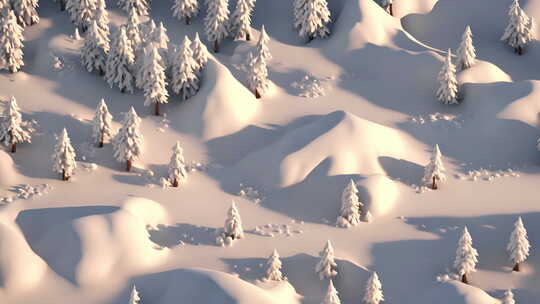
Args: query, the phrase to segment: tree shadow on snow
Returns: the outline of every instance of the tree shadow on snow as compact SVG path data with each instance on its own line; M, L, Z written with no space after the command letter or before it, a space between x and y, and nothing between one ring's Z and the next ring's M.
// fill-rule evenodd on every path
M424 173L424 167L418 164L402 159L398 159L391 157L382 156L378 158L379 162L389 177L410 186L413 185L417 185L420 183Z
M216 246L216 239L219 229L206 227L201 227L186 223L179 223L173 226L163 225L161 224L154 228L152 227L148 228L149 239L156 244L162 247L173 248L182 244L197 245Z

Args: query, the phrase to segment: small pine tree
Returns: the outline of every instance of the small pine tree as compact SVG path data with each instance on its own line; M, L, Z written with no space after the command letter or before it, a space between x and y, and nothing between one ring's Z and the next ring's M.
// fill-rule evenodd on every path
M227 28L229 15L228 0L208 0L207 3L208 8L207 11L207 15L205 16L204 23L206 35L209 42L213 43L214 52L217 53L219 52L219 44L221 40L228 36L228 32Z
M476 53L472 38L473 36L470 27L471 26L467 26L463 34L461 43L457 51L457 66L460 70L464 70L470 68L475 63Z
M231 207L228 211L227 218L224 225L224 233L226 237L230 237L232 240L244 238L241 218L237 208L233 200Z
M168 102L167 81L166 83L165 69L163 66L161 57L156 46L152 46L148 56L146 58L142 70L142 80L145 99L144 105L146 106L155 105L155 115L160 115L160 110L159 105Z
M336 224L341 227L346 228L357 225L360 221L361 211L361 207L363 204L359 201L358 194L358 190L353 180L351 178L350 182L344 190L341 197L342 204L340 214L337 219Z
M118 6L125 11L128 12L132 9L136 11L139 16L148 16L149 12L149 4L147 0L121 0L117 2Z
M322 304L341 304L341 301L338 295L338 293L334 286L332 279L330 279L329 282L328 288L325 297L321 303Z
M199 37L199 36L198 32L197 32L194 39L192 43L193 57L197 65L197 71L199 76L201 76L202 72L202 71L205 67L208 60L208 51L206 47L202 42Z
M478 261L478 254L477 250L473 247L471 235L469 233L467 227L464 227L463 233L458 243L458 246L456 252L456 257L454 263L454 267L457 271L458 275L460 275L462 282L468 284L467 274L475 271L476 264Z
M133 92L133 87L134 77L132 72L134 61L134 53L131 45L131 41L127 38L126 30L126 26L121 26L114 37L110 51L107 57L105 77L111 88L116 84L122 92L127 91L131 93Z
M3 12L4 16L0 20L0 62L3 66L3 69L7 69L12 73L19 71L24 64L23 57L23 43L24 39L23 34L23 28L18 24L13 10L8 10Z
M76 168L76 163L75 158L76 156L75 151L70 142L70 138L69 137L66 129L64 128L57 142L53 156L53 171L62 175L62 180L67 181L73 174L73 172Z
M456 69L451 59L451 51L452 50L448 49L447 57L438 75L437 79L439 83L439 87L437 91L437 99L444 104L457 104L458 82L456 78Z
M29 25L33 25L39 22L39 16L36 9L38 6L38 0L14 0L13 3L13 9L16 16L20 25L24 27Z
M187 180L187 172L185 164L183 155L183 151L178 141L173 148L173 153L170 160L169 165L169 180L173 187L177 187L181 184L184 184Z
M529 254L530 246L527 236L527 232L523 224L521 217L515 222L515 227L512 233L511 232L510 240L507 246L507 250L509 253L511 262L514 263L513 271L520 271L520 263L523 263L527 258Z
M307 38L308 42L318 37L323 38L329 35L328 25L331 21L330 12L328 8L328 4L326 0L306 0L302 10L302 14L299 16L300 20L298 21L299 27L299 36Z
M368 304L378 304L383 301L384 301L384 298L382 290L382 285L376 272L373 272L366 284L365 294L364 295L363 299L363 303Z
M140 298L139 294L135 286L136 285L134 285L131 292L130 297L128 304L139 304Z
M255 49L255 53L260 54L265 59L265 63L272 59L272 56L270 52L268 47L268 43L270 39L266 32L265 27L263 24L261 28L260 36Z
M393 16L393 0L382 0L382 4L381 4L384 9L392 16Z
M365 213L364 220L365 222L369 223L373 221L373 217L369 210Z
M248 58L248 81L250 88L254 93L254 94L257 99L261 98L263 94L267 91L269 87L268 72L266 61L260 54L251 54Z
M101 36L104 37L108 38L110 34L108 13L106 9L106 7L105 0L97 0L97 8L95 13L94 14L94 18L98 26L99 31Z
M535 38L534 27L534 23L532 18L529 18L521 8L518 0L513 0L512 4L509 9L508 13L509 17L509 22L500 40L505 42L512 47L517 54L521 55L525 46Z
M502 304L514 304L516 303L514 299L514 295L512 291L510 290L506 290L504 294L504 297L502 301Z
M113 133L112 124L112 115L109 113L108 108L103 98L96 108L94 117L92 121L92 137L95 144L99 147L103 147L104 143L109 139L112 138Z
M280 260L280 257L276 249L274 249L273 253L270 255L266 263L267 267L265 280L270 281L283 281L284 279L283 275L281 271L282 263Z
M14 96L12 96L10 100L7 108L3 116L3 120L0 125L0 139L6 146L10 146L11 154L16 152L17 143L31 142L31 134L33 129L28 126L28 123L23 121L22 118L21 111L18 105Z
M251 38L251 15L255 5L255 0L238 0L235 9L232 14L231 17L230 29L229 30L231 34L235 40L240 40L244 39L248 42Z
M196 94L199 88L199 80L197 74L197 64L194 59L191 49L191 42L187 36L185 36L181 47L173 59L172 68L172 75L171 86L172 90L175 94L180 95L182 100L185 100Z
M143 137L139 129L141 121L133 107L131 107L130 111L126 113L121 127L113 141L114 155L119 162L126 162L126 171L130 171L132 167L132 163L142 155L142 143Z
M319 254L320 260L316 266L316 272L321 280L324 280L326 278L331 278L337 275L337 271L334 269L337 265L334 260L334 250L331 244L330 240L328 240L323 250Z
M434 190L438 188L437 181L444 181L446 178L445 173L445 169L442 160L442 155L439 148L438 144L436 144L432 153L432 155L429 163L425 166L425 170L424 174L423 181L426 186L430 186Z
M81 51L82 62L88 71L88 72L92 72L95 70L99 71L100 75L104 75L105 70L106 68L107 56L109 49L109 43L108 38L102 36L98 27L96 21L93 21L87 34L85 40L84 44Z
M172 8L173 13L173 17L179 20L184 20L186 25L188 25L192 22L190 21L197 16L199 12L199 7L198 0L174 0L174 4Z

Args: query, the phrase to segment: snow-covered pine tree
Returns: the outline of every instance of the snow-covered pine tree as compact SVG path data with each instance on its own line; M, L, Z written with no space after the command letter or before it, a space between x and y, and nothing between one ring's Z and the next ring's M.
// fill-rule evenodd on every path
M10 147L12 153L16 152L17 143L31 142L31 134L33 129L28 127L28 124L22 120L21 110L18 105L14 96L12 96L10 100L7 108L3 115L3 119L0 125L0 141L4 143L5 145Z
M530 246L527 235L527 232L523 224L521 217L520 216L514 225L515 227L512 233L511 232L510 240L507 246L507 250L509 253L511 262L514 263L513 271L520 271L520 263L523 263L527 258L529 254Z
M365 213L364 217L364 221L368 223L372 222L373 221L373 217L369 210Z
M141 32L143 41L147 43L154 42L154 34L157 29L157 25L153 19L151 19L145 23L141 24Z
M348 228L352 226L356 226L360 221L361 211L361 207L363 204L359 201L358 194L358 190L352 178L349 183L344 190L341 197L342 206L341 204L340 214L337 219L336 223L338 227Z
M219 44L221 40L228 36L228 19L229 17L228 0L207 0L207 14L204 20L204 26L207 39L210 43L213 43L213 48L215 53L219 53Z
M173 187L177 187L181 184L185 183L187 179L187 172L185 164L183 155L183 151L178 141L173 148L173 153L170 160L169 165L168 174L169 172L169 181Z
M125 11L129 12L133 7L139 16L148 16L149 12L149 1L145 0L121 0L117 2L118 6Z
M140 50L143 47L141 46L142 40L142 36L140 28L140 19L138 14L135 8L131 8L128 13L128 18L126 26L126 34L132 45L133 50L136 51Z
M20 25L24 27L26 26L35 24L39 22L39 16L36 9L38 6L38 0L13 0L13 9L16 16Z
M516 303L514 299L514 295L512 291L510 290L506 290L504 294L504 297L502 301L502 304L514 304Z
M471 235L470 235L466 226L464 228L462 235L458 243L458 246L456 252L456 257L454 263L454 267L461 278L462 282L468 284L467 274L475 271L476 264L478 261L478 252L473 246Z
M131 292L130 297L128 304L139 304L140 298L140 297L135 285L134 285Z
M255 48L255 53L259 53L265 60L265 62L269 62L267 61L273 58L270 52L268 47L268 43L270 39L266 32L265 27L266 26L262 25L259 39Z
M121 127L113 140L114 156L120 162L126 162L126 171L130 171L132 167L133 162L139 158L142 153L142 143L143 137L139 129L141 121L133 107L131 107L130 111L126 113Z
M299 29L301 25L304 18L304 16L306 12L306 4L308 0L294 0L293 3L293 8L294 20L293 24L295 29Z
M378 304L383 301L384 301L384 298L382 289L382 285L376 272L373 272L366 284L365 294L364 295L363 299L363 303L368 304Z
M154 44L160 49L164 50L168 50L169 38L167 34L167 31L162 21L159 25L151 34L151 39Z
M112 123L112 116L109 112L106 104L104 99L101 100L96 109L94 117L92 121L92 137L95 144L99 147L103 147L104 143L108 140L112 138L113 134Z
M341 301L338 295L338 293L334 286L332 279L330 279L329 282L328 288L325 297L321 303L322 304L341 304Z
M225 237L229 237L233 240L240 239L244 237L241 218L237 208L234 201L233 201L228 211L227 218L224 225L224 231Z
M132 93L133 89L134 76L132 71L134 62L134 53L131 45L131 41L127 38L126 30L126 26L121 26L119 30L116 33L111 46L107 59L105 77L111 88L115 85L118 86L122 93L126 91Z
M95 70L99 72L103 76L106 68L107 55L109 51L109 42L107 37L102 36L101 32L98 27L96 21L94 20L91 25L86 35L84 44L81 50L82 62L88 71L91 72Z
M282 263L280 260L280 257L276 249L274 249L273 253L270 255L266 263L267 267L265 280L270 281L283 281L284 279L283 275L281 271Z
M472 38L473 36L471 31L470 26L467 26L463 34L461 43L457 51L457 66L460 70L464 70L470 68L475 62L476 57L476 53Z
M251 38L251 15L255 5L255 0L238 0L234 11L231 16L230 27L229 31L235 40L240 40L244 39L248 42Z
M186 100L196 94L199 89L199 79L197 73L197 64L194 59L191 49L191 42L186 35L179 50L174 57L172 65L172 73L171 88L174 93L180 96L182 100Z
M429 163L425 166L425 170L424 174L423 181L426 186L431 186L432 189L437 189L437 181L444 181L446 178L445 173L445 169L442 160L442 155L439 148L438 144L436 144L432 153Z
M67 8L70 15L71 21L82 31L80 32L85 32L92 25L92 21L96 19L96 15L98 3L97 0L68 0L67 4Z
M517 54L521 55L525 46L535 38L535 34L534 25L533 19L528 17L524 11L521 8L518 0L513 0L508 12L509 18L509 22L500 40L505 42L512 47Z
M456 70L455 66L452 62L451 56L451 51L449 48L446 59L442 66L441 70L438 75L437 79L439 83L439 87L437 91L437 99L444 104L457 104L458 82L456 78Z
M393 0L382 0L382 2L381 4L384 9L392 16L393 16Z
M330 240L328 240L323 250L319 254L320 260L316 266L316 272L321 280L324 280L326 278L331 278L337 275L337 271L334 269L337 265L334 260L334 250L331 244Z
M98 28L100 31L100 35L108 38L110 34L108 13L106 7L105 0L97 0L97 7L96 11L93 16L96 21Z
M145 99L144 105L147 106L154 104L155 108L154 115L160 115L160 104L168 102L167 81L166 83L165 69L162 63L163 61L159 53L156 45L152 45L150 51L146 58L142 67L142 80Z
M173 17L179 20L184 20L186 25L188 25L192 22L190 21L197 16L199 12L199 5L198 0L174 0L174 4L172 8L173 13Z
M307 38L308 42L318 37L323 38L329 35L328 23L331 21L330 12L328 8L328 4L326 0L306 0L306 2L304 5L304 11L302 15L300 15L299 26L299 35L302 37Z
M0 19L0 62L3 66L3 69L7 69L12 73L19 71L24 64L23 57L23 43L24 39L23 34L23 28L18 24L13 10L5 10L4 14L8 13L1 18Z
M58 139L53 156L53 171L62 175L62 180L67 181L73 174L73 172L77 165L75 159L76 156L75 151L70 142L70 138L69 137L66 129L64 128L61 134Z
M206 66L206 64L208 60L208 51L206 47L202 42L200 39L198 32L197 32L194 39L192 43L193 57L195 61L197 64L197 71L199 76L201 76L203 70Z
M265 59L259 54L251 54L248 57L248 83L256 98L258 99L262 97L264 93L268 90L269 86L268 73L267 65Z

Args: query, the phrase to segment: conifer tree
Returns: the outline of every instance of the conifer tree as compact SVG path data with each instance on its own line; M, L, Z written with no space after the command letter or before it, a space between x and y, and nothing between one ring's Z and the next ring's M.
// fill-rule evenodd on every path
M322 304L341 304L341 301L338 295L338 293L334 286L332 279L330 279L329 282L328 288L325 297L321 303Z
M87 29L91 26L92 22L96 17L95 15L97 11L98 4L97 0L68 0L67 5L67 9L70 15L71 20L82 32L86 32Z
M240 40L244 39L248 42L251 38L251 15L255 5L255 0L238 0L234 11L231 16L230 32L235 40Z
M202 42L199 37L199 36L198 32L197 32L194 39L192 43L193 56L195 61L197 65L197 71L199 76L201 76L202 72L202 71L206 66L206 64L208 60L208 51L206 47Z
M96 108L94 117L92 121L92 137L95 144L99 147L103 147L104 143L108 140L112 138L113 134L112 123L112 115L109 113L108 108L103 98Z
M262 25L260 33L260 36L255 49L255 53L261 54L261 55L265 60L267 62L272 59L272 56L270 52L268 47L268 43L270 39L266 32L265 27L266 26Z
M139 304L140 298L139 294L135 286L136 285L134 285L131 292L130 297L128 304Z
M502 304L514 304L516 303L514 299L514 295L512 291L510 290L506 290L504 294L504 297L502 301Z
M97 2L97 7L93 17L96 21L101 36L104 37L108 38L110 34L108 13L106 7L105 0L96 0Z
M448 49L447 57L438 75L439 87L437 91L437 96L438 100L444 104L457 104L458 82L456 78L456 69L451 59L451 51L452 50Z
M132 93L133 91L133 87L134 77L132 71L134 63L134 53L131 45L131 41L127 39L126 26L121 26L114 37L110 51L107 58L106 67L106 72L105 77L111 88L116 84L122 92L126 91Z
M173 13L173 17L179 20L184 20L186 25L188 25L192 22L190 21L197 16L199 12L199 5L198 0L174 0L174 4L172 8Z
M535 38L535 34L534 25L533 19L528 17L524 11L521 8L518 0L513 0L512 4L509 9L508 13L509 17L509 22L500 40L505 42L512 47L517 54L521 55L525 46Z
M21 111L18 105L14 96L12 96L10 100L7 108L3 115L3 119L0 124L0 140L5 145L10 147L12 153L16 152L17 143L31 142L31 134L33 129L28 126L28 123L23 121L22 118Z
M319 254L320 260L316 266L316 272L321 280L324 280L326 278L331 278L337 275L337 271L334 269L337 265L334 260L334 250L331 244L330 240L328 240L323 250Z
M365 213L364 217L364 221L368 223L372 222L373 221L373 217L369 210Z
M227 218L224 225L224 232L226 237L230 237L232 240L244 238L241 218L237 208L234 201L233 201L229 210L228 211Z
M168 102L167 82L165 76L165 69L162 63L162 59L158 51L157 46L154 45L145 59L144 65L142 67L142 80L145 99L144 106L149 106L154 103L155 109L155 115L160 115L160 104Z
M265 280L270 281L283 281L284 279L283 275L281 271L282 263L280 259L280 257L276 249L274 249L273 253L270 255L266 263L267 267Z
M260 99L264 93L269 89L268 71L266 61L258 54L250 54L248 57L248 83L256 98Z
M472 38L473 36L471 31L470 26L467 26L463 34L461 43L457 51L457 66L460 70L464 70L470 68L475 62L476 57L476 53Z
M299 20L297 22L299 29L299 36L307 38L308 42L318 37L323 38L329 35L328 23L331 21L330 12L328 8L328 4L326 0L306 0L302 10L302 14L299 16Z
M23 34L23 28L18 24L13 10L4 11L4 16L0 20L0 62L3 66L3 68L8 70L12 73L19 71L24 64L23 57L23 43L24 39Z
M91 25L85 38L84 44L81 50L82 62L88 71L91 72L95 70L99 72L103 76L106 68L107 55L109 51L109 42L107 37L103 37L99 29L95 20L94 20Z
M436 144L432 153L432 155L429 163L425 166L425 170L424 174L423 181L425 185L430 185L433 190L438 189L437 181L444 181L446 178L445 173L445 169L442 160L442 155L439 148L438 144Z
M382 290L382 285L376 272L373 272L366 284L366 287L363 299L363 303L368 304L378 304L383 301L384 301L384 298Z
M119 130L113 141L114 155L119 162L126 162L126 171L130 171L132 167L133 162L141 156L142 152L142 143L143 137L139 129L141 121L133 107L131 107L130 111L125 114L122 126Z
M306 4L308 0L294 0L293 2L293 6L294 22L293 24L295 29L300 29L303 20L306 13Z
M523 263L527 258L529 254L530 246L527 236L527 232L523 224L521 217L520 216L514 225L515 227L512 233L511 232L510 240L507 246L507 250L509 253L511 262L514 263L513 271L520 271L520 263Z
M39 22L39 17L36 9L38 6L38 0L14 0L13 3L13 9L16 16L20 25L24 27L29 25L33 25Z
M132 45L133 50L136 51L140 50L143 47L141 46L142 40L142 36L140 28L140 19L138 14L135 8L131 8L128 13L128 19L126 27L126 34Z
M197 74L197 64L194 59L191 49L191 42L187 36L185 36L181 47L174 57L172 65L172 75L171 86L172 90L175 94L180 95L181 99L185 100L196 94L199 88L199 80Z
M169 163L169 180L173 187L178 187L180 184L184 184L187 180L187 172L185 164L183 155L183 151L178 141L173 148L173 153Z
M125 11L128 12L132 9L136 11L139 16L148 16L149 12L149 1L147 0L121 0L117 2L118 6Z
M382 0L382 6L385 10L386 11L392 16L393 16L393 0Z
M221 40L228 36L228 30L227 30L229 14L228 4L228 0L207 0L207 14L204 20L205 31L207 38L209 42L213 43L213 48L215 53L219 53L219 44Z
M467 277L468 273L476 271L475 269L477 261L478 253L476 249L472 246L472 239L468 231L467 227L464 227L463 233L458 243L458 246L456 252L456 257L454 263L454 267L457 271L458 275L460 275L462 282L468 284L468 279Z
M53 156L53 171L62 175L62 180L67 181L73 174L73 172L76 167L76 163L75 158L76 156L75 151L70 142L70 138L69 137L66 129L64 128L61 134L58 139Z
M168 44L170 40L167 34L167 31L162 21L159 25L155 30L152 31L151 35L151 39L152 41L159 49L168 50Z
M341 197L342 207L341 205L340 215L337 219L336 224L341 227L346 228L357 225L360 221L362 203L358 200L358 190L353 180L351 178L350 182L344 190Z

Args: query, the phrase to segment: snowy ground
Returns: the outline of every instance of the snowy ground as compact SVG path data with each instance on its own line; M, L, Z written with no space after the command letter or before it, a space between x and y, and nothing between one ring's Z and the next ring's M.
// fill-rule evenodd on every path
M540 193L540 154L535 147L538 133L540 104L539 43L535 40L521 57L498 40L506 24L509 1L421 0L394 0L395 17L391 17L372 0L329 0L333 18L331 37L304 45L292 27L292 10L290 0L258 0L253 18L254 36L264 23L271 40L270 78L273 83L270 95L257 101L247 89L243 66L246 54L256 42L226 41L221 50L209 63L200 92L185 103L174 97L163 108L164 116L156 117L144 106L141 92L131 95L109 88L101 77L84 71L77 52L82 43L71 38L75 29L66 15L50 1L40 1L40 23L25 30L25 67L17 74L0 73L1 100L15 94L26 119L36 121L38 131L31 144L20 145L15 155L0 150L0 267L0 303L126 303L133 284L137 284L143 303L320 303L328 283L320 281L314 271L320 249L331 239L337 257L338 275L334 281L343 303L360 303L369 271L378 271L387 303L496 304L506 289L513 289L519 304L535 304L540 297L540 206L536 200ZM105 98L118 128L123 114L132 105L142 118L144 154L129 174L113 157L110 144L99 150L90 144L90 121L99 99ZM448 48L456 49L465 26L471 24L479 61L474 67L459 74L465 103L455 106L443 106L435 99L436 77ZM335 227L341 192L351 178L358 182L361 199L373 214L373 222L346 229ZM468 227L479 254L478 271L472 274L470 287L452 279L452 264L458 239L464 224ZM72 181L62 182L50 168L55 137L66 126L78 155L79 166ZM531 255L520 273L512 272L505 248L516 217L522 216L532 245ZM171 17L169 1L153 0L151 16L164 22L174 45L203 28L201 15L189 27ZM162 189L159 179L166 175L171 148L179 140L191 169L186 185L178 189ZM217 247L215 240L232 200L236 202L244 223L245 237L230 247ZM436 192L418 187L435 143L440 145L449 179ZM283 270L291 285L268 286L258 281L264 276L264 263L275 247L283 259ZM126 20L126 14L108 0L113 31ZM540 4L524 0L520 2L529 15L540 21Z

